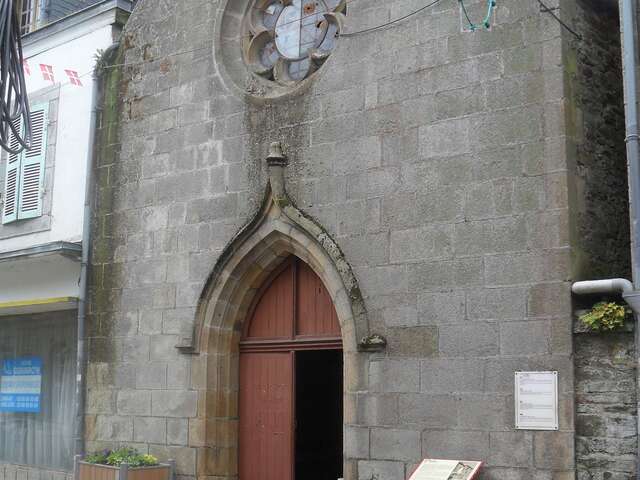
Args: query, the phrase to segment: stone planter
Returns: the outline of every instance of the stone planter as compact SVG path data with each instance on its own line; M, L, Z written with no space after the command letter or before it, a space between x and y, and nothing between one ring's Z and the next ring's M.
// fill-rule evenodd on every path
M91 464L83 461L77 456L74 463L74 480L175 480L175 461L170 460L166 463L150 467L138 467L134 468L124 464L119 467L105 465Z

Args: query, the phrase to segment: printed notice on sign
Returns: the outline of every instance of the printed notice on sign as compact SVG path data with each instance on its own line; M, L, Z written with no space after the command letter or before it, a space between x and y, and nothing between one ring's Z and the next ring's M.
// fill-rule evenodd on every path
M482 467L482 462L476 461L444 460L438 459L424 459L408 480L474 480Z
M0 367L0 412L31 413L40 413L40 408L42 373L42 358L34 357L4 360Z
M517 429L530 430L558 430L558 372L515 372L515 407L516 414L515 423Z

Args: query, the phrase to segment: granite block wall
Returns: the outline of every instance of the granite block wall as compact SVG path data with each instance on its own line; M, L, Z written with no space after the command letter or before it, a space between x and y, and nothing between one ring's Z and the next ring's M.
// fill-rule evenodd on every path
M485 479L574 479L574 385L571 321L572 245L569 224L573 178L567 146L566 48L574 48L559 24L528 0L499 3L491 32L461 33L457 3L444 2L399 24L364 35L340 38L337 50L311 82L278 99L263 99L253 83L239 84L226 61L233 51L219 52L215 44L238 20L228 12L234 2L193 0L177 2L141 0L128 23L118 58L106 76L106 107L102 116L94 242L87 419L89 448L127 443L163 457L175 457L181 477L234 478L237 459L235 430L209 422L204 410L236 411L237 372L224 379L211 373L211 357L233 355L232 350L186 355L174 347L190 341L203 289L225 246L258 209L268 180L264 162L270 141L282 141L289 160L285 182L293 201L334 239L357 277L371 330L388 339L385 352L353 354L359 378L347 378L345 479L401 479L425 456L486 460ZM559 370L560 386L560 431L554 432L515 431L513 381L515 370ZM354 0L348 4L347 27L351 32L387 21L420 7L423 2ZM211 400L202 390L215 379L225 394Z
M616 333L605 335L584 333L576 335L575 341L576 357L576 458L578 479L636 479L637 437L636 366L633 332Z

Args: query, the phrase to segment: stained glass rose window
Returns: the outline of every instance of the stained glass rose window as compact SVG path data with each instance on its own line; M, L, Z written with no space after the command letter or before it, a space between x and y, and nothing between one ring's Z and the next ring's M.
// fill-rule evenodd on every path
M346 0L254 0L245 19L243 44L245 61L253 72L265 78L284 84L290 84L305 79L321 66L334 48L346 9Z

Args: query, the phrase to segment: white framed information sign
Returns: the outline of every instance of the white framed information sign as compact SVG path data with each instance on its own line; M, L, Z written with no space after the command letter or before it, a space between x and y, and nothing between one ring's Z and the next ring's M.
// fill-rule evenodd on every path
M558 430L559 426L558 415L558 371L540 371L538 372L515 372L515 423L516 429L527 430Z

